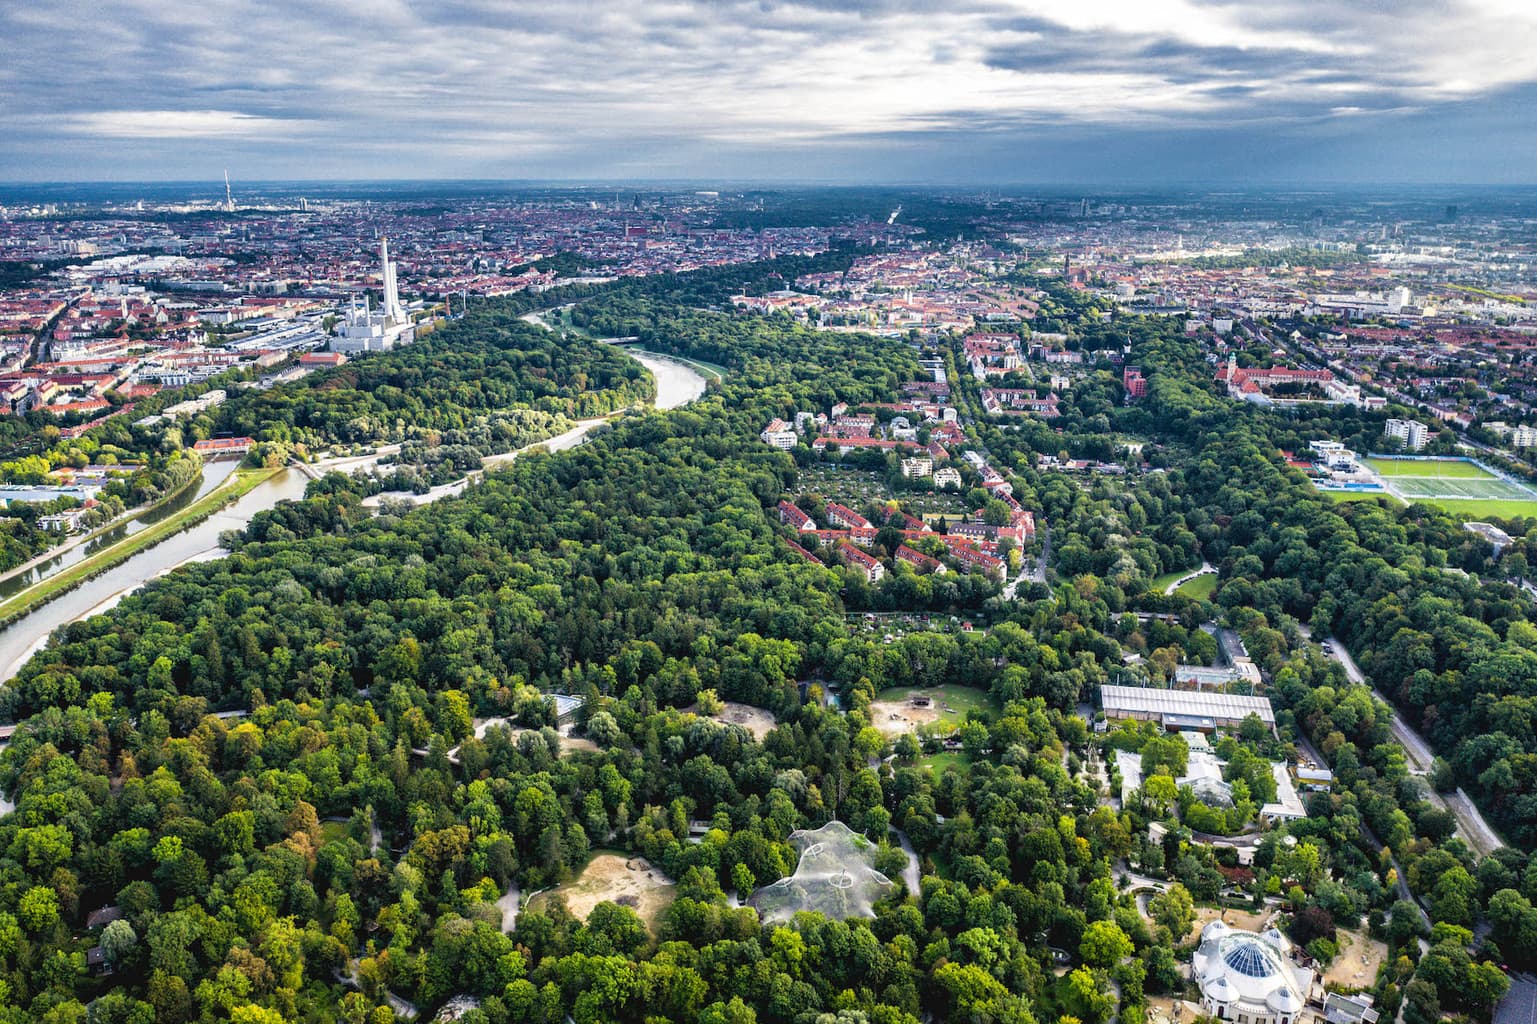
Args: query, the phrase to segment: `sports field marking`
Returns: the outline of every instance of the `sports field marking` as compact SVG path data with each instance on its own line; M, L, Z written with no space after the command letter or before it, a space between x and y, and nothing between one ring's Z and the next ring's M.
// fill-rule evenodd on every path
M1397 460L1393 459L1368 458L1363 461L1377 474L1384 477L1415 477L1445 479L1449 478L1474 479L1496 479L1496 475L1476 463L1458 460L1418 459Z
M1537 501L1447 499L1422 499L1421 503L1431 505L1465 521L1479 521L1489 519L1537 518Z
M1406 497L1413 499L1431 499L1435 498L1489 500L1537 500L1537 493L1517 483L1491 478L1478 479L1456 478L1421 478L1400 477L1391 479L1390 488Z

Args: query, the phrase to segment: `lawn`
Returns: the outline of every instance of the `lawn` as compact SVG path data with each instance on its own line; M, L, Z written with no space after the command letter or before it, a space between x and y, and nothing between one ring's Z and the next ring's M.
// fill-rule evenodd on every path
M1168 587L1183 577L1191 570L1185 569L1164 574L1153 579L1148 588L1152 593L1163 594Z
M943 751L919 758L915 763L917 767L932 769L937 777L943 775L946 769L952 766L964 769L969 767L971 760L969 756L959 751Z
M1337 502L1347 502L1370 501L1380 498L1387 498L1391 504L1403 505L1402 499L1386 491L1373 491L1369 492L1357 491L1348 491L1320 488L1317 492Z
M1507 519L1526 517L1537 518L1537 501L1528 500L1470 499L1458 499L1439 498L1435 499L1418 499L1420 503L1434 506L1466 521L1479 521L1490 518Z
M1458 478L1465 479L1494 478L1495 475L1476 463L1457 460L1399 460L1375 458L1362 460L1377 474L1384 477Z
M322 844L337 842L347 838L349 834L348 827L349 823L344 821L337 821L328 820L320 822L320 828Z
M1206 600L1210 598L1218 583L1218 576L1213 573L1205 573L1183 584L1176 589L1176 594L1199 600Z

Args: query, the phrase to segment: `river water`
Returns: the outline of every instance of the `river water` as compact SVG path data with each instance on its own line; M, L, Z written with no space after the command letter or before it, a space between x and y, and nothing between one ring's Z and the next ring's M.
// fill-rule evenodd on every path
M137 588L183 564L216 558L224 554L218 539L224 531L244 528L256 513L270 509L280 502L302 498L310 478L301 471L288 467L262 483L235 503L196 525L170 537L39 608L0 631L0 683L13 677L30 656L43 647L54 629L107 610ZM656 408L673 409L696 399L705 392L705 378L684 364L647 353L631 351L631 355L652 371L657 383ZM374 466L383 455L328 459L313 468L348 473ZM542 443L555 451L578 445L601 420L587 421L571 431ZM173 503L179 509L204 494L232 471L236 463L211 463L205 473L222 475ZM487 467L506 461L508 456L490 456ZM156 510L161 519L176 509ZM445 486L462 490L464 481ZM429 496L410 496L420 503Z
M706 389L706 379L688 366L671 359L640 350L628 349L628 353L651 371L656 382L655 408L666 411L696 400ZM386 492L364 499L364 507L377 508L385 498L410 500L414 505L429 504L442 498L459 494L482 473L511 463L523 452L519 451L488 456L482 460L482 470L465 478L435 487L422 494L407 492ZM595 428L608 421L603 418L582 421L566 432L530 446L554 452L564 451L580 445Z
M199 486L188 489L172 500L131 521L112 528L86 543L77 545L39 562L26 571L0 581L0 601L7 600L43 579L78 563L127 537L132 536L178 512L199 500L229 477L239 465L237 460L206 463Z

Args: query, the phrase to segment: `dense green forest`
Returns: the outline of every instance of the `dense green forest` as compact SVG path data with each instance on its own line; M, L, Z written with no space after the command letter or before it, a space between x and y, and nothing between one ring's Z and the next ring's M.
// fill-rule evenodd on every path
M854 629L849 616L882 600L854 574L795 557L768 510L796 489L806 452L780 453L756 438L769 417L891 399L919 370L913 347L710 310L735 288L771 279L738 269L628 284L591 297L573 312L580 326L729 367L727 379L685 410L620 416L613 429L573 452L525 457L460 497L401 514L366 515L357 482L329 475L304 500L256 517L230 558L182 567L105 614L70 626L0 693L0 713L22 724L0 758L0 785L17 805L0 827L0 1019L58 1021L388 1021L391 992L430 1011L458 993L482 1000L469 1021L826 1024L1143 1021L1149 995L1180 990L1193 910L1228 888L1283 901L1291 937L1327 961L1338 928L1364 928L1392 948L1374 992L1384 1013L1427 1024L1444 1011L1485 1015L1506 981L1493 964L1537 956L1537 872L1517 848L1479 860L1408 774L1380 704L1302 640L1297 624L1346 636L1391 697L1404 699L1393 672L1461 688L1429 729L1451 751L1485 720L1515 729L1521 677L1472 666L1530 656L1530 612L1512 586L1482 586L1445 568L1491 572L1488 550L1444 515L1327 504L1276 453L1336 428L1220 403L1196 346L1175 322L1117 318L1112 325L1150 376L1150 401L1127 408L1108 369L1074 390L1058 424L979 423L979 438L1056 536L1052 574L1006 601L992 587L958 588L942 600L984 628L883 638ZM1096 741L1078 711L1103 682L1213 653L1200 623L1214 615L1239 632L1271 679L1281 730L1228 740L1245 794L1264 785L1260 757L1290 757L1303 734L1320 746L1340 776L1334 791L1311 796L1308 819L1267 835L1244 870L1192 834L1152 792L1118 810L1098 800L1104 758L1117 746L1174 769L1184 744L1124 730ZM453 379L508 370L502 401L524 401L531 367L636 389L644 378L598 375L610 356L525 331L519 300L488 308L395 358L261 399L247 426L282 444L351 423L474 432L485 409ZM866 835L895 884L867 920L806 916L769 928L737 901L796 868L789 833L837 818ZM582 923L556 901L523 911L507 935L497 899L570 879L598 848L642 853L679 885L651 931L632 907L603 903ZM871 703L886 687L939 683L978 691L949 751L881 735ZM1035 454L1114 452L1129 434L1148 440L1143 473L1080 480L1036 468ZM1223 578L1212 601L1147 593L1152 578L1207 558ZM778 725L763 738L684 710L720 697L773 711ZM1520 790L1493 779L1483 793L1514 838L1534 819ZM578 727L597 750L563 747L549 691L585 697ZM1530 734L1505 731L1508 753L1452 772L1505 764L1519 783L1532 752ZM1131 869L1171 881L1144 919L1123 876ZM892 827L900 828L920 860L919 891L910 891ZM124 920L87 930L86 915L110 902ZM494 715L516 727L475 733L475 721ZM1161 843L1147 838L1150 821L1173 823ZM112 974L86 967L98 948Z
M415 344L358 359L336 370L226 403L216 419L219 430L285 446L316 447L385 442L415 442L423 447L416 458L439 446L466 446L486 455L510 450L561 432L579 419L601 416L651 397L652 382L644 369L623 353L605 345L563 345L545 329L521 321L515 306L475 306L468 315L428 333Z

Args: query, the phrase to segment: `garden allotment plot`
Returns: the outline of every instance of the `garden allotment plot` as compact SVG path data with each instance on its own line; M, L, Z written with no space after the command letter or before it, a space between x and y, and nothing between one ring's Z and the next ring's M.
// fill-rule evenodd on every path
M1387 459L1375 457L1366 461L1388 491L1407 501L1433 504L1455 514L1537 515L1537 491L1526 485L1501 476L1480 463L1463 460L1409 459Z

